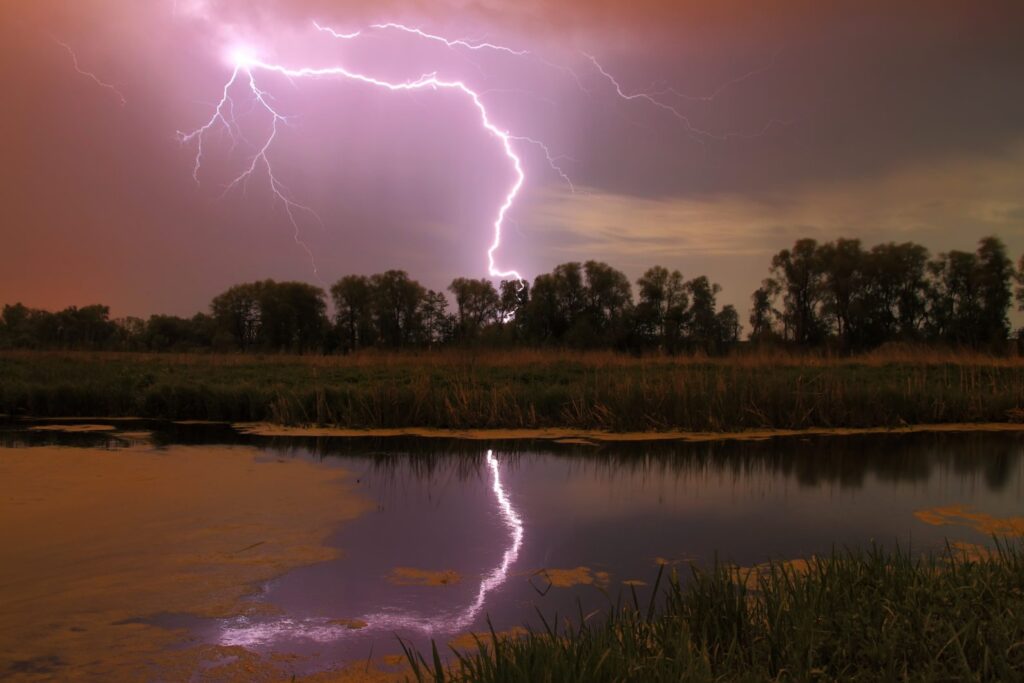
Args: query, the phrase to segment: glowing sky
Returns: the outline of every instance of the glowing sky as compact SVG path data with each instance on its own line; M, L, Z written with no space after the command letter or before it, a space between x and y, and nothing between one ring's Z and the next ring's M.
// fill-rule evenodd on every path
M241 48L260 59L296 67L342 65L385 79L409 80L428 72L463 81L479 92L497 126L545 142L576 190L549 166L542 149L525 141L517 146L528 180L510 214L498 263L530 277L566 260L604 259L635 277L653 263L680 268L687 277L706 273L725 287L720 300L745 308L750 292L766 274L771 254L801 236L921 241L933 250L970 249L981 235L999 234L1017 257L1024 249L1024 45L1018 38L1024 7L1015 2L816 3L788 0L759 11L746 2L463 0L243 2L239 0L5 0L0 6L0 160L0 300L50 308L104 301L118 314L193 313L231 283L268 277L316 282L308 254L294 242L287 216L261 174L221 196L253 150L225 135L211 136L198 187L191 176L195 150L175 136L208 122L233 67L226 55ZM429 286L442 289L454 275L485 276L494 213L514 179L507 160L464 99L429 92L393 93L333 80L289 82L272 74L261 82L288 118L271 155L290 198L316 210L323 224L302 215L299 228L326 284L345 274L403 268ZM389 30L342 42L315 30L314 19L346 33L393 20L439 34L510 46L530 54L460 49ZM242 101L239 116L249 142L266 134L268 121ZM622 98L587 55L618 79L623 94L650 93L656 101Z

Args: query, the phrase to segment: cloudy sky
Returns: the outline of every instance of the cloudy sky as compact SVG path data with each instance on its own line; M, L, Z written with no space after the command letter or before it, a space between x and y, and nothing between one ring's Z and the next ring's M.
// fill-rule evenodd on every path
M329 284L344 274L403 268L430 287L442 288L456 275L485 277L495 216L516 176L499 140L482 128L480 114L466 94L455 90L399 92L345 78L292 78L252 65L253 80L269 106L284 117L266 156L297 221L295 227L261 163L246 181L231 186L270 136L274 117L255 97L244 71L229 90L231 130L219 120L203 135L203 162L193 180L198 140L179 137L209 122L241 52L260 63L292 69L337 67L395 84L431 73L477 92L494 126L510 134L527 179L507 218L495 265L531 277L567 260L605 259L634 278L652 264L678 268L688 277L706 274L723 285L721 300L746 310L750 293L766 274L770 255L801 237L920 241L934 251L971 248L984 234L1000 235L1018 257L1024 250L1024 7L1020 2L805 2L530 0L314 0L262 2L235 0L4 0L0 5L0 159L0 301L50 308L104 302L117 314L193 313L232 283L269 277ZM396 21L436 35L507 47L471 49L372 25ZM314 20L341 33L360 36L341 40L315 28Z

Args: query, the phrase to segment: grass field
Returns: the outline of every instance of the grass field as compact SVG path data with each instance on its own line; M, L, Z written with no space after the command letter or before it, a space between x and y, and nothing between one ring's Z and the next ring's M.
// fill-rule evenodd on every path
M775 564L756 573L733 568L695 570L685 585L670 576L662 604L626 600L627 605L611 606L603 616L575 615L567 625L549 617L544 628L521 638L478 636L479 651L456 651L446 666L439 651L406 654L418 681L512 682L599 681L1007 681L1024 679L1024 557L1019 546L1002 545L994 555L975 555L951 548L945 556L913 559L906 553L875 550L851 552L794 564Z
M357 428L423 427L461 429L554 427L624 431L678 430L707 431L891 426L957 422L1003 422L1019 420L1024 406L1024 361L1012 359L905 349L894 349L852 359L776 354L743 355L726 358L633 358L616 354L527 351L496 352L368 353L343 357L16 352L0 353L0 413L34 417L121 416L333 425Z

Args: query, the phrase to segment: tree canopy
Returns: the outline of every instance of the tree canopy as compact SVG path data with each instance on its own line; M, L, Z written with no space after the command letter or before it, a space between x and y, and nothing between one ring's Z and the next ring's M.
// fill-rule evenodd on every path
M647 269L633 284L625 274L604 262L564 262L531 282L455 278L445 292L429 290L400 269L369 275L344 275L326 291L307 283L266 280L235 285L213 298L208 311L188 318L167 315L111 320L107 306L72 307L53 313L16 304L4 306L0 318L0 348L178 351L201 350L303 353L346 352L369 348L402 349L455 345L510 346L519 345L671 353L691 352L720 353L739 343L743 329L736 308L717 304L721 288L704 274L687 279L680 271L657 266ZM1006 349L1010 332L1008 312L1014 301L1024 310L1024 256L1015 268L1000 239L986 236L973 252L948 251L931 258L926 248L914 243L884 243L865 249L860 240L840 238L825 244L805 238L771 256L767 277L751 297L748 342L814 347L826 345L847 353L893 341L929 342L995 350Z

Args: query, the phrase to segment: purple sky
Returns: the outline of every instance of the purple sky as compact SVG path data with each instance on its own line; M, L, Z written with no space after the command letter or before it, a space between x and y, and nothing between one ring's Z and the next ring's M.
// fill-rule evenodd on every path
M238 0L93 1L10 0L0 9L1 155L5 163L0 192L0 300L50 308L104 302L118 315L191 314L232 283L269 277L330 284L343 274L402 268L432 288L444 288L454 275L485 277L494 216L515 176L498 140L484 131L470 100L454 92L396 93L343 79L293 79L254 70L259 86L287 119L268 155L290 198L316 211L322 223L299 211L299 236L314 258L294 241L293 228L262 167L245 183L223 193L269 133L270 119L241 84L235 93L236 145L221 127L206 136L198 187L191 177L196 148L176 137L208 122L233 67L227 53L244 46L257 59L291 68L339 66L378 78L402 82L432 71L478 91L496 127L544 142L575 186L575 192L548 164L539 146L514 140L527 180L509 215L496 265L531 277L567 260L605 259L634 278L654 263L681 269L687 278L706 273L725 287L720 300L746 310L749 294L766 274L771 254L803 236L919 241L933 250L971 249L982 235L998 234L1017 257L1024 249L1024 5L1014 2L771 3L771 12L746 2L623 2L508 0L242 2ZM437 34L505 45L530 54L454 48L397 31L367 30L356 40L337 40L314 29L313 20L347 32L394 20ZM592 54L626 93L649 93L655 100L622 98L585 55ZM116 91L79 72L61 41L73 48L80 66Z

